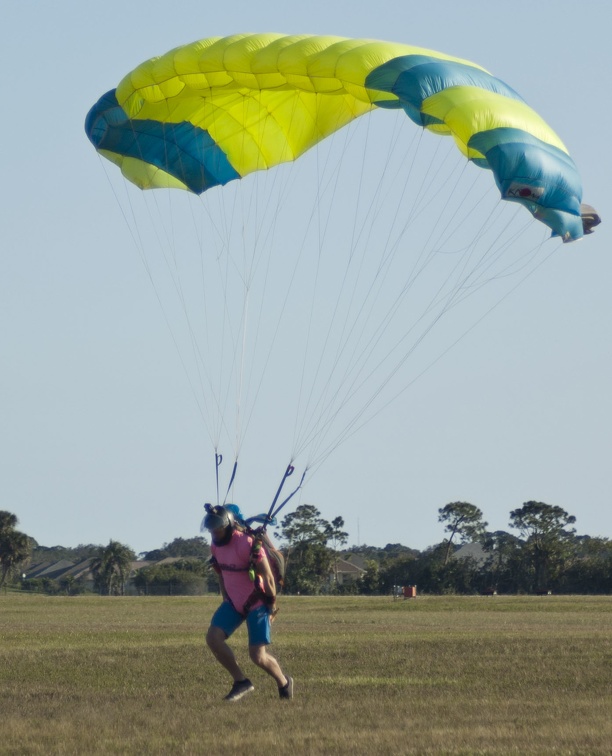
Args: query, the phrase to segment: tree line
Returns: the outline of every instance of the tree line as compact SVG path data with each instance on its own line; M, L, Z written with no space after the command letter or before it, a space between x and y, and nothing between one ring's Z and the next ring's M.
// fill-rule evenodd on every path
M341 516L327 522L315 506L304 504L284 517L275 533L287 562L285 592L292 594L311 595L324 593L391 594L400 586L417 585L420 593L443 594L548 593L612 594L612 542L606 538L577 535L574 526L576 518L560 507L531 500L509 513L509 527L517 533L488 530L481 510L469 502L448 503L437 511L445 536L441 542L421 551L398 544L388 544L383 548L360 545L347 548L348 535ZM209 567L210 548L205 538L177 538L158 549L140 554L142 560L157 562L173 556L172 563L149 564L132 573L132 566L137 554L128 546L112 540L107 546L82 545L73 549L62 547L45 548L16 529L18 517L8 512L0 512L0 585L11 584L16 587L67 593L80 592L74 578L63 585L48 581L47 586L17 579L28 562L58 559L90 559L95 589L105 595L123 594L128 577L140 593L190 593L203 586L208 590L217 590L216 574ZM361 566L360 577L348 581L339 579L342 559ZM462 556L461 544L472 544L471 554Z

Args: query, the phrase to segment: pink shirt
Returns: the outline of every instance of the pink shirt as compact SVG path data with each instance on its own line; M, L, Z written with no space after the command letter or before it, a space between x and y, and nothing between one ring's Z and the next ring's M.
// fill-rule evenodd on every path
M224 546L211 545L211 553L215 558L221 571L226 592L235 608L240 612L256 586L249 576L249 568L253 538L240 531L234 531L229 543ZM254 563L259 563L265 553L263 546ZM260 606L263 602L259 600L254 603L252 608Z

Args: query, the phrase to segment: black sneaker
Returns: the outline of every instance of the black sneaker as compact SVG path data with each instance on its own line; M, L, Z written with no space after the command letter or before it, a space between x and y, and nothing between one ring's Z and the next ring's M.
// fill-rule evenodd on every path
M293 699L293 678L288 676L287 677L287 682L284 687L279 687L279 697L282 699Z
M242 681L235 681L229 694L223 698L224 700L231 701L237 701L250 692L254 690L254 687L250 680L246 679Z

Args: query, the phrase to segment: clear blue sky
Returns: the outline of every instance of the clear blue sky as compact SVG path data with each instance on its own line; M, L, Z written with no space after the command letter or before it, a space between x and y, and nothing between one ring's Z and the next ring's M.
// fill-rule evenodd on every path
M436 510L451 501L466 500L480 507L491 529L507 529L509 511L532 499L562 506L577 518L577 532L612 537L612 349L612 268L608 138L612 65L609 41L612 11L604 2L467 2L321 2L291 4L131 1L35 3L27 0L6 7L0 32L1 80L3 96L0 264L0 508L16 513L21 529L46 546L121 541L142 552L168 541L197 534L204 501L214 496L214 467L211 449L156 302L133 248L98 158L83 132L83 119L93 103L142 60L198 38L247 31L274 31L378 38L423 46L475 61L514 87L561 136L581 171L586 198L605 219L595 234L577 244L563 246L387 410L333 453L295 502L315 504L326 518L344 517L351 541L380 546L391 541L422 549L443 539ZM258 435L237 491L245 511L262 510L287 460L269 460L266 434ZM252 505L250 475L257 500Z

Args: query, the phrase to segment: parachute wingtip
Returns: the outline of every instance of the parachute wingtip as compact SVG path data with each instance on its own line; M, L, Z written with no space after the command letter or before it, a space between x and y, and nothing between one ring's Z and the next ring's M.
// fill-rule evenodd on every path
M580 204L580 210L582 221L584 234L587 235L593 233L596 226L598 226L601 222L601 218L597 212L592 206L585 203Z

